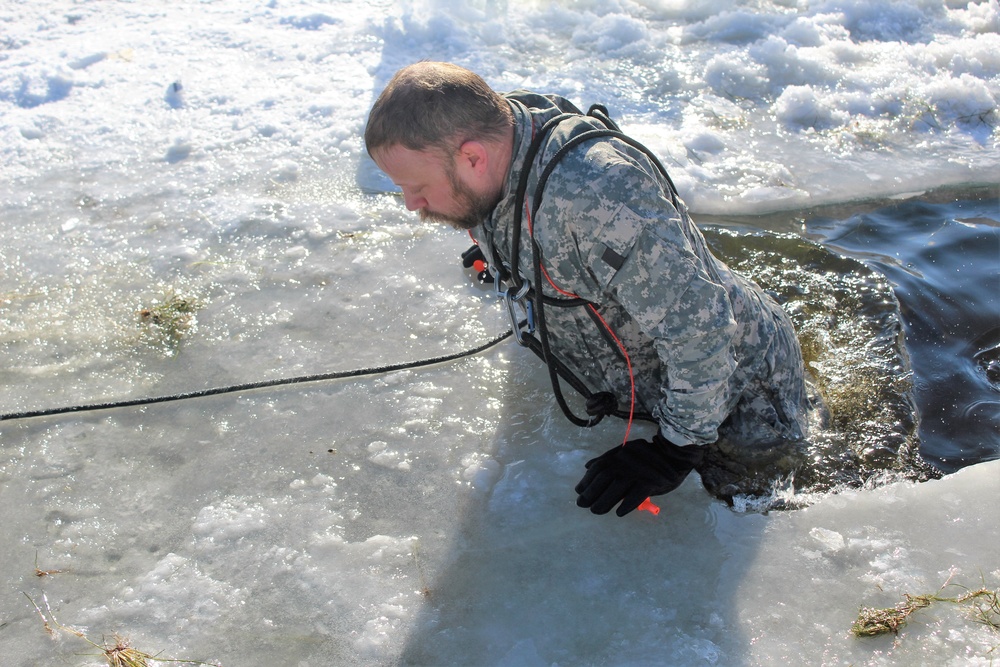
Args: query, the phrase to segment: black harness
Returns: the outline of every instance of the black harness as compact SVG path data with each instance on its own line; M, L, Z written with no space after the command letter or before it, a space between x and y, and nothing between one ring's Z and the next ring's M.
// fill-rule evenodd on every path
M593 392L561 361L552 353L545 317L545 307L584 307L602 332L613 333L597 312L596 305L582 298L564 298L545 295L541 289L542 265L541 249L533 236L533 227L529 228L535 288L521 277L518 259L526 197L531 166L545 139L557 125L569 119L582 117L577 113L563 113L548 120L533 137L528 149L516 191L511 238L510 267L508 271L501 266L491 266L498 292L504 299L517 343L530 349L546 363L556 400L566 417L574 424L584 427L594 426L606 416L657 422L649 413L621 409L616 397L610 392ZM602 104L590 106L586 116L599 120L604 127L589 130L573 137L562 146L542 169L532 197L530 219L534 221L548 179L561 160L572 150L586 141L608 137L617 139L639 150L648 157L668 184L670 200L677 209L681 208L674 184L659 159L645 146L623 133ZM586 399L587 419L576 416L567 404L559 383L560 377ZM505 290L501 287L502 282L509 285Z

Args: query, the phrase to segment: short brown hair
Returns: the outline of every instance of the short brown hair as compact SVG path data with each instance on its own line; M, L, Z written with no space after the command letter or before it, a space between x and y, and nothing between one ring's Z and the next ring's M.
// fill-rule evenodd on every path
M478 74L451 63L422 61L405 67L397 72L377 99L370 112L365 132L366 149L370 155L383 148L400 145L410 150L436 149L448 152L468 140L499 140L513 124L513 115L505 98L493 90Z

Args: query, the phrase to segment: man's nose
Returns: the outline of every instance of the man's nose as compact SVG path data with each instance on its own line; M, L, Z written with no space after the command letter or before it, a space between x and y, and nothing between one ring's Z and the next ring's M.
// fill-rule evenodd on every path
M423 198L408 192L404 188L403 193L404 203L406 208L410 211L414 211L427 207L427 200Z

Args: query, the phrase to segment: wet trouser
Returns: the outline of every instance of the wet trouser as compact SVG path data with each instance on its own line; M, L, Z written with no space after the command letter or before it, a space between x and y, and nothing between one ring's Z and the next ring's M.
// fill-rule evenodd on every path
M810 401L801 349L788 317L776 303L766 303L778 323L772 342L766 353L761 370L748 385L728 417L720 427L718 441L708 446L704 463L699 469L706 488L715 495L728 498L737 493L762 493L777 478L791 474L802 464L807 442Z
M749 447L773 445L778 442L804 440L808 433L808 414L809 402L805 379L805 370L800 346L788 317L777 305L768 304L778 322L774 336L765 356L763 367L749 384L720 430L720 436Z

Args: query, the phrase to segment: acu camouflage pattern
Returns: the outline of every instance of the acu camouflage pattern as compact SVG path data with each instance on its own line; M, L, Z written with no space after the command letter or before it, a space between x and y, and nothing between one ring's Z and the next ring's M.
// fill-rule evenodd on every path
M664 436L677 444L708 444L723 439L749 446L801 439L805 437L807 402L801 353L790 321L777 304L752 283L735 274L713 256L682 203L679 211L671 202L669 186L643 152L615 139L597 138L571 149L550 175L538 211L531 223L544 267L555 286L592 302L629 352L636 385L636 409L653 414ZM474 233L492 266L510 266L511 230L516 187L523 168L533 170L528 182L529 205L540 172L562 145L579 133L604 126L598 120L584 116L563 121L547 136L532 166L524 163L532 137L551 116L579 110L563 98L518 91L507 95L516 116L513 160L501 202ZM545 307L551 349L593 392L608 391L616 395L621 409L629 408L630 386L628 367L617 346L594 320L585 307ZM535 289L528 225L526 216L519 251L520 273ZM542 279L544 294L564 298Z

